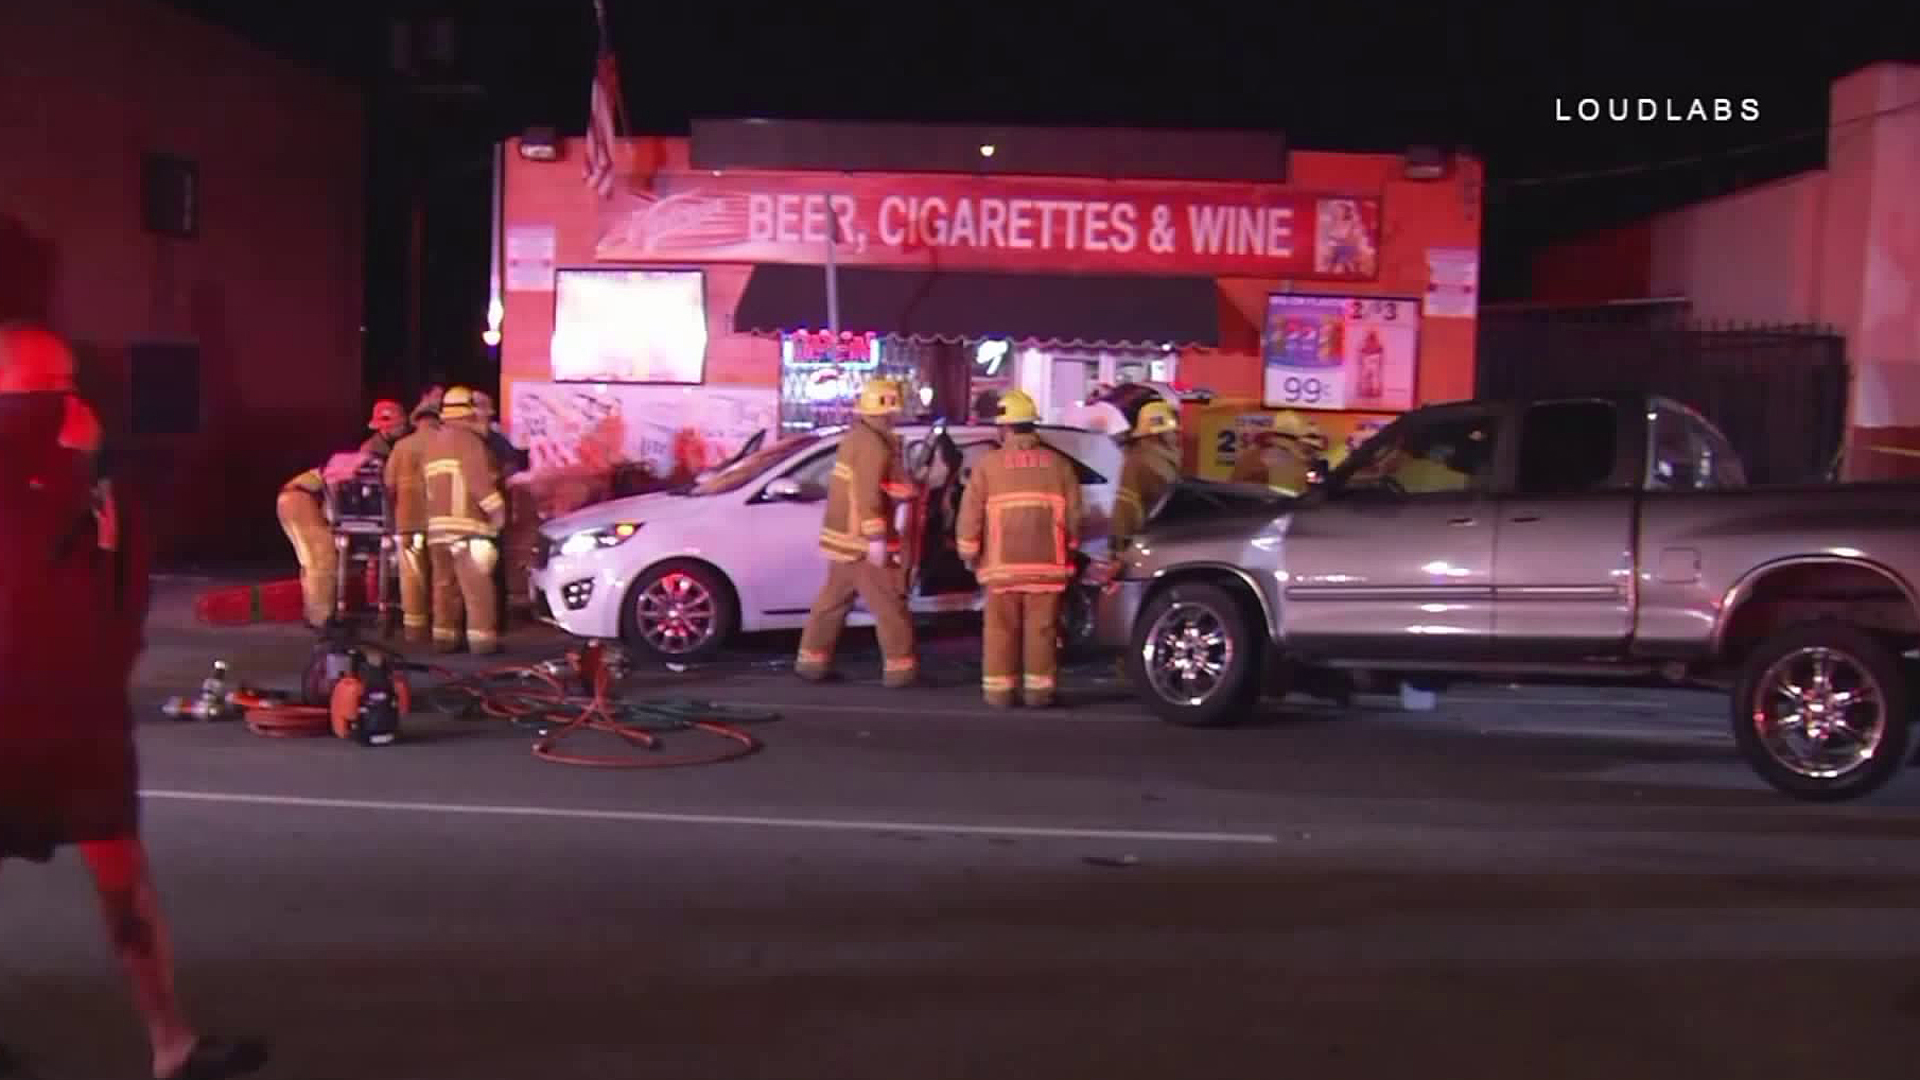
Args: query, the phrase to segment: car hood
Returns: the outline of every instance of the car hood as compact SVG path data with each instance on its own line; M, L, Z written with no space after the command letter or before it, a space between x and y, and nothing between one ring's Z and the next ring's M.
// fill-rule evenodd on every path
M704 516L735 502L724 495L695 497L660 493L653 493L613 499L588 506L545 522L541 527L542 533L557 540L582 530L609 526L621 523L652 523L686 520Z

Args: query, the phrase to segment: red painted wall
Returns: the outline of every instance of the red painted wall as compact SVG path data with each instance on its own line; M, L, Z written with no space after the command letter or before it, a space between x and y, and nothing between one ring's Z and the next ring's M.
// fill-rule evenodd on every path
M271 507L280 482L364 435L361 358L363 155L363 104L358 92L153 0L65 0L58 4L0 3L0 265L0 315L41 317L77 342L90 367L86 380L111 430L129 413L126 346L141 338L192 338L201 343L202 426L199 435L129 437L125 447L137 482L155 509L163 554L179 560L287 553ZM199 166L198 236L171 240L142 231L141 156L150 151L185 157Z

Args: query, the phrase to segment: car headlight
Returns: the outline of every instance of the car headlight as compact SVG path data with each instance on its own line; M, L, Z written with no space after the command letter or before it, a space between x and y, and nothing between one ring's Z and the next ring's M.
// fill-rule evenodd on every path
M631 538L640 527L640 523L619 523L612 525L579 531L571 534L560 544L559 550L562 555L572 556L616 546Z

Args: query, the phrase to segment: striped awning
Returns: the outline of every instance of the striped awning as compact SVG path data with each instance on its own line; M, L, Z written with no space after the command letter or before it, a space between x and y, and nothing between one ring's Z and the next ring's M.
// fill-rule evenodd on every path
M1220 345L1220 297L1213 278L1127 275L1059 275L910 271L858 267L838 269L836 280L842 330L890 335L917 341L951 343L990 339L1005 339L1042 348L1119 349ZM734 315L736 332L780 332L823 329L829 323L823 266L756 265Z

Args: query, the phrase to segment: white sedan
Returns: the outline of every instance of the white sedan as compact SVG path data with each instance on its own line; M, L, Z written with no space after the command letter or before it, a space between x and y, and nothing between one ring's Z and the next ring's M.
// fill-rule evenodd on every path
M827 482L844 427L783 437L685 488L598 503L543 524L529 577L536 615L582 638L617 639L657 657L686 660L710 656L735 633L799 628L825 578L826 559L817 546ZM910 472L930 489L925 542L910 605L917 614L978 609L979 588L952 548L953 517L972 464L996 444L997 432L986 425L946 428L947 442L935 438L938 427L899 426ZM1110 436L1089 430L1042 426L1040 436L1079 465L1086 509L1082 546L1104 541L1120 470L1121 452ZM856 606L848 625L872 625L871 614ZM949 460L956 450L961 460L956 471Z

